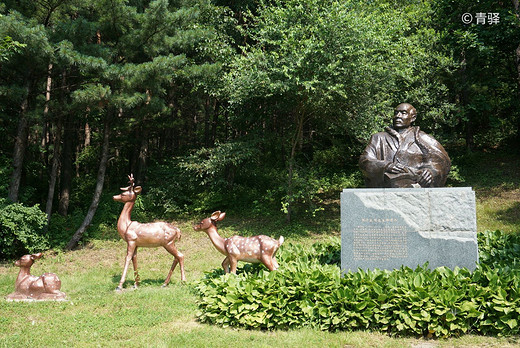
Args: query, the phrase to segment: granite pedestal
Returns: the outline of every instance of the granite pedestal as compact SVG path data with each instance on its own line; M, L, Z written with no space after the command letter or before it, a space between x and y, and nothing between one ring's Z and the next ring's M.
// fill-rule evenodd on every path
M474 270L478 261L478 254L475 201L475 192L469 187L461 188L398 188L344 189L341 195L341 266L343 271L355 271L359 269L397 269L404 265L411 268L415 268L428 262L431 269L443 266L451 268L464 267Z

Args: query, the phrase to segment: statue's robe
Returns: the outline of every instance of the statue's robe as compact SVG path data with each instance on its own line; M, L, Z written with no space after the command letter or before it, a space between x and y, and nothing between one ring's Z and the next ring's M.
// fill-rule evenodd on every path
M431 136L419 130L419 127L410 127L401 133L390 127L386 127L384 132L380 132L372 135L370 142L361 156L359 162L360 168L364 176L367 187L415 187L418 183L421 173L427 169L432 175L432 184L428 187L441 187L445 184L451 165L450 159L442 145ZM393 163L399 163L410 168L409 172L402 174L391 174L386 172L386 168Z

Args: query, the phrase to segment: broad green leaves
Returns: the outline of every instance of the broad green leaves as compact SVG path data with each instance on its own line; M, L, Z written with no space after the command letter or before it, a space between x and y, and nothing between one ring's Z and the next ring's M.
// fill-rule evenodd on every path
M339 240L316 244L309 248L293 245L284 246L280 251L279 262L281 266L279 270L269 273L262 267L248 265L236 276L230 274L223 276L221 270L210 273L196 285L200 294L198 320L224 326L269 329L285 329L308 326L331 331L369 329L396 335L418 335L442 337L457 336L468 332L498 335L515 335L519 333L518 318L520 311L519 285L520 269L508 267L519 257L509 251L520 246L520 238L516 236L505 236L498 232L487 232L479 236L480 246L485 250L481 264L473 273L465 269L451 270L443 267L433 270L421 266L414 270L404 267L392 272L379 270L350 272L340 277L339 266L328 264L330 259L336 264L340 251ZM493 249L499 257L490 261L484 254Z

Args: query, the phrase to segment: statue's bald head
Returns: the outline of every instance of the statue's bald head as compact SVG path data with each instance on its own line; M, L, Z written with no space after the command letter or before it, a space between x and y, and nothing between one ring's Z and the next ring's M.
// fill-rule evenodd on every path
M407 103L401 103L395 108L393 120L394 128L397 129L404 129L410 127L416 119L416 110L411 104Z
M405 110L411 115L416 116L416 110L411 104L407 103L401 103L394 109L397 110Z

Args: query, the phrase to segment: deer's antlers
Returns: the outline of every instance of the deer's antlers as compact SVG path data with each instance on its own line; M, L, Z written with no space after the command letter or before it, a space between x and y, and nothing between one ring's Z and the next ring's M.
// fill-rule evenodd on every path
M129 176L128 174L129 182L130 186L123 188L119 188L123 191L126 191L133 190L135 186L135 180L132 173Z

